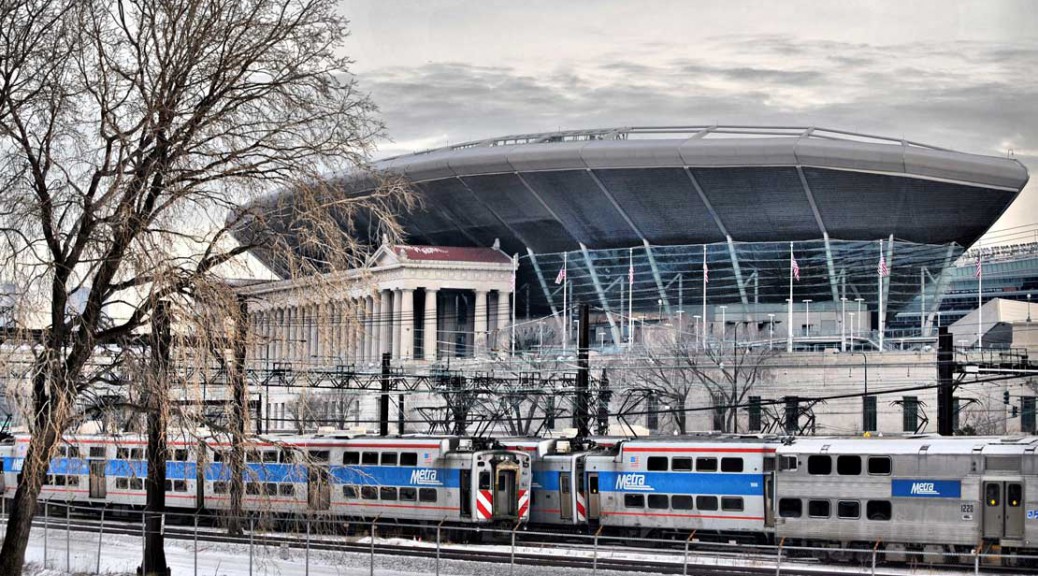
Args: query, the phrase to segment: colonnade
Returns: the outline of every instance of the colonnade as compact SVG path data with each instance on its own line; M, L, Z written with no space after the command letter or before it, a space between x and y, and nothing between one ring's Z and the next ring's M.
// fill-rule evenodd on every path
M383 353L390 352L395 360L421 360L432 362L438 359L441 325L438 302L439 290L435 288L399 288L378 290L373 294L339 300L307 303L286 299L283 303L272 298L250 314L250 357L270 368L291 365L297 369L332 367L337 365L378 363ZM498 290L495 309L489 310L491 290L475 290L474 329L475 350L464 355L485 355L494 343L488 341L488 335L497 334L496 346L503 350L509 349L510 292ZM423 293L424 306L420 311L415 309L415 297L417 290Z

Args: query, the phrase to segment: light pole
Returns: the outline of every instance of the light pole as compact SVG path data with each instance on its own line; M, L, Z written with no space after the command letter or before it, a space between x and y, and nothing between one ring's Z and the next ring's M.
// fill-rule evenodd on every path
M658 323L662 323L662 299L658 299L657 301L658 305Z
M814 301L811 299L805 299L801 302L805 303L806 311L805 317L806 331L806 337L810 338L810 313L809 304Z
M699 327L701 316L699 315L693 315L694 321L694 330L696 342L696 347L699 347L700 338Z
M841 352L846 351L846 327L845 329L846 321L846 307L847 297L841 297L841 323L840 321L841 329Z
M772 348L774 331L774 321L775 313L768 313L769 321L769 350L773 349Z
M1027 293L1026 298L1027 296L1027 302L1028 304L1027 309L1027 316L1026 320L1029 324L1031 321L1031 293Z
M857 302L857 330L860 334L861 330L862 313L861 308L864 298L859 297L854 300ZM851 338L855 337L853 334Z
M683 336L683 318L684 310L680 309L676 312L678 316L678 327L677 331L679 336Z
M722 313L722 350L724 350L724 346L726 343L726 310L728 306L724 305L719 306Z
M854 349L854 342L853 338L855 323L855 318L856 314L853 312L849 312L851 328L850 335L851 333L850 344L850 348L852 352Z

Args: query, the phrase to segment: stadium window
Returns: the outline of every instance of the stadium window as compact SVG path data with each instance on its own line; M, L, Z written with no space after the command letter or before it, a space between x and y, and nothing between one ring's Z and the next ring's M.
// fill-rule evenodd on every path
M213 494L223 494L227 493L228 489L228 484L224 481L214 481L213 484Z
M383 452L381 455L381 466L396 466L398 461L398 454L394 452Z
M378 500L378 491L377 487L373 486L361 486L361 498L365 500Z
M417 490L412 487L401 487L399 490L399 499L402 501L407 501L411 502L416 501L417 497Z
M309 452L309 456L311 461L317 463L324 463L329 462L330 456L330 452L327 450L319 450L313 451L313 450Z
M380 487L380 500L384 500L393 501L397 500L397 489L394 487Z
M742 497L721 497L721 507L722 511L729 511L738 512L744 510L744 501Z
M866 508L866 516L869 520L882 521L889 521L892 517L892 505L890 501L876 500L867 501Z
M702 511L714 511L718 509L718 500L716 496L696 496L696 508Z
M89 458L105 458L106 454L105 453L105 447L90 447L89 452Z
M738 473L743 472L744 468L743 458L733 457L721 458L721 472Z
M831 514L831 505L829 500L808 500L808 516L815 518L828 518Z
M436 502L438 498L437 489L433 488L420 488L419 491L419 498L420 502L432 503Z
M1036 430L1036 398L1033 396L1023 396L1021 399L1021 432L1028 433L1034 433Z
M290 483L280 483L278 486L279 496L294 496L295 491L294 489L294 485Z
M668 457L652 456L647 459L647 471L668 471Z
M888 456L874 456L868 458L868 473L871 475L890 475L892 472L892 459Z
M360 461L360 452L350 452L348 451L343 453L343 465L359 465Z
M709 457L700 457L696 459L696 472L716 472L718 464L717 462L717 458Z
M674 495L671 499L672 508L676 510L693 510L693 497L688 495Z
M644 494L624 494L624 506L627 508L644 508Z
M400 454L400 466L416 466L418 461L417 453L411 452L404 452Z
M839 518L850 519L856 519L860 517L860 503L857 501L839 501L837 508L837 515Z
M877 396L868 395L863 398L864 423L865 431L877 431Z
M671 464L671 470L685 472L693 470L692 462L692 458L679 458L677 457L672 459Z
M802 514L802 500L795 498L783 498L779 500L779 516L785 518L799 518Z
M918 399L914 396L903 396L903 431L914 433L918 427Z
M761 396L750 396L748 410L749 414L748 421L748 430L751 432L760 432L762 425L762 419Z
M659 494L650 494L648 497L648 507L651 509L667 509L670 507L669 502L669 498L667 495Z
M829 475L832 471L832 466L831 457L826 455L813 455L808 457L808 473L812 475Z
M360 499L360 490L358 486L354 485L343 485L343 497L347 499Z
M861 459L859 456L845 455L837 456L837 475L860 475L862 470Z
M378 465L379 461L379 454L376 452L362 452L362 465Z
M264 485L264 494L267 496L277 496L277 484L272 482L265 482Z

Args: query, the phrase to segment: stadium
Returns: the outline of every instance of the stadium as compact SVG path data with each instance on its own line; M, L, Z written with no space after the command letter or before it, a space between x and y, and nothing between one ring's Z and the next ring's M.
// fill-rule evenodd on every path
M639 127L517 135L467 143L381 160L375 170L407 177L423 200L419 208L401 216L409 245L500 247L503 252L520 256L515 301L517 317L559 314L566 308L561 288L553 282L563 266L570 284L569 302L589 302L598 313L599 341L618 343L630 338L624 318L628 309L643 320L698 322L702 310L705 336L716 332L716 323L745 322L752 335L785 333L786 305L790 297L791 251L800 271L792 285L796 335L816 339L843 332L856 334L873 347L883 345L877 329L892 337L929 337L955 261L989 228L1017 197L1029 178L1026 168L1015 159L966 154L906 140L811 127L694 126L690 127ZM354 195L370 190L371 178L345 175L338 179L343 194ZM890 275L881 279L876 269L881 258ZM911 322L895 321L911 305ZM362 214L356 230L366 228Z

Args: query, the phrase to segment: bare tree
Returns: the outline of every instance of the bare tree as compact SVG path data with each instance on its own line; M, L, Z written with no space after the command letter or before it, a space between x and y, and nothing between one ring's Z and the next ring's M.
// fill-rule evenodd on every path
M180 328L175 340L234 357L226 342L238 310L232 288L224 280L240 256L260 246L284 277L340 269L362 262L370 246L342 230L359 210L394 238L400 232L392 216L413 201L399 181L384 181L371 193L346 196L329 187L321 175L359 167L381 129L371 102L357 91L347 71L350 61L336 54L347 32L334 0L4 0L0 2L0 194L0 272L19 294L16 309L29 310L40 330L23 330L21 340L33 343L26 418L31 437L0 557L0 576L20 575L37 499L51 456L75 414L77 403L98 380L97 354L147 327L157 302L171 301ZM274 188L293 189L292 200L279 195L251 210L239 210ZM208 368L213 360L202 351L188 356ZM274 223L286 234L267 233ZM235 240L232 231L247 230Z

